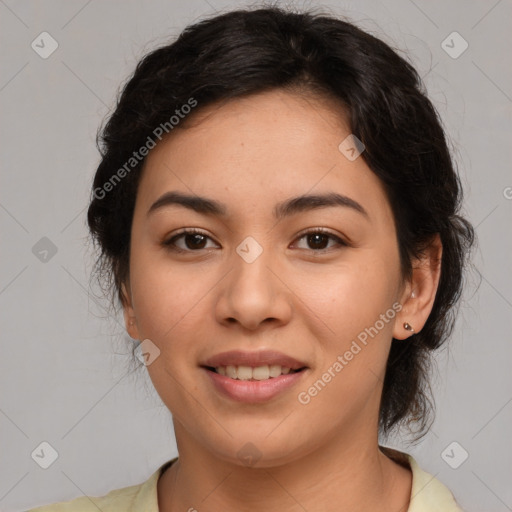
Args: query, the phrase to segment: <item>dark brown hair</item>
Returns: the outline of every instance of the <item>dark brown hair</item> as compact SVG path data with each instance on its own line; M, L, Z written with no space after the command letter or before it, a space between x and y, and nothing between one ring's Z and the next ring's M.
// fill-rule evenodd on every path
M148 54L138 63L133 75L124 86L116 107L97 139L102 159L96 172L88 215L88 223L94 241L100 250L96 266L99 277L107 281L113 295L123 303L121 284L127 280L129 271L130 234L137 188L144 160L133 162L132 168L125 167L134 152L154 138L157 127L165 125L192 98L197 102L196 111L210 104L277 88L310 92L336 99L344 108L340 115L347 115L352 133L366 146L362 157L384 185L394 214L403 276L410 276L412 259L420 254L439 233L443 247L440 281L432 311L423 329L404 342L393 340L387 366L380 409L380 429L383 434L412 418L419 426L416 431L424 432L431 409L428 373L431 351L440 347L451 333L462 288L464 266L474 238L473 227L459 214L462 192L437 112L427 97L420 78L414 68L385 43L348 22L329 15L311 12L292 12L271 6L261 8L236 10L207 19L187 27L175 41Z

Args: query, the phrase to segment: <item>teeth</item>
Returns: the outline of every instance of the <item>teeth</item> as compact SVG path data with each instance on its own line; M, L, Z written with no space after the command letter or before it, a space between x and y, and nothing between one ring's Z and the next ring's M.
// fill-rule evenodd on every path
M229 365L227 366L220 366L215 368L216 372L221 375L227 376L233 379L242 380L249 380L253 379L259 381L277 377L281 375L289 374L291 370L289 367L283 367L279 365L267 365L256 367L242 366L244 365L238 366Z
M274 378L280 375L281 375L282 369L283 368L279 365L271 365L269 368L269 373L270 377Z
M236 374L239 380L248 380L252 378L253 374L252 368L247 366L237 366L239 367L234 367L236 370Z
M257 367L252 370L252 377L256 380L264 380L269 379L270 375L270 373L269 366L260 366L262 367Z
M237 368L234 366L227 366L226 369L226 375L231 378L233 379L237 379Z

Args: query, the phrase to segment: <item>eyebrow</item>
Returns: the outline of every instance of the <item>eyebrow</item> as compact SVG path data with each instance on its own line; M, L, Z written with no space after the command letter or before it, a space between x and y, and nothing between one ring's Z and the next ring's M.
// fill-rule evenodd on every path
M324 194L307 194L291 198L279 203L274 207L273 214L276 219L280 219L291 216L295 214L320 208L324 208L336 206L347 207L361 214L369 220L369 215L361 204L347 196L332 192ZM225 205L215 200L195 195L191 195L176 191L169 191L156 200L148 210L147 215L166 207L178 205L189 209L201 214L210 216L227 217L227 209Z

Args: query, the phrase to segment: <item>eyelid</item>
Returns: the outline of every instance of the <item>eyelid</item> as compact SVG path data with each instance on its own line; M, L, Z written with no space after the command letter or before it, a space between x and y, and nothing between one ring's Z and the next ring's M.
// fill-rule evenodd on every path
M201 235L213 241L218 244L208 233L198 228L189 228L183 228L174 233L168 239L167 236L161 244L177 251L186 252L198 252L200 251L184 250L179 248L174 245L175 240L182 235L197 234Z
M320 227L313 227L307 228L303 230L296 235L296 238L301 238L307 234L320 233L332 236L332 237L337 239L343 242L347 243L343 237L339 234L330 230L327 228L322 227L318 226Z
M320 227L310 227L303 230L297 234L295 240L300 240L305 236L311 234L315 234L320 233L328 236L336 241L338 245L343 246L349 246L350 242L342 236L337 234L326 228ZM327 252L331 249L325 248L327 249L314 250L310 249L311 252L316 253L320 253Z
M194 234L199 234L211 240L215 243L219 244L207 233L199 228L182 228L175 233L169 238L165 239L161 244L177 252L189 252L187 253L199 252L206 249L192 250L177 248L174 241L183 235ZM295 236L294 241L299 240L310 234L323 234L328 236L332 239L336 241L339 246L349 246L350 242L343 237L323 227L309 227L311 228L306 228L300 232ZM329 252L330 248L316 250L312 249L303 249L315 253L320 253Z

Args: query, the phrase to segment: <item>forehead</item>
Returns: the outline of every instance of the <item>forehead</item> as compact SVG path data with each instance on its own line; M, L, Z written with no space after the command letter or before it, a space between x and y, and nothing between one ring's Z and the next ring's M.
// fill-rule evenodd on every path
M149 208L150 202L166 191L177 190L215 198L224 203L247 207L266 204L271 200L310 193L334 191L351 196L357 201L370 204L377 208L387 208L387 203L382 185L361 157L351 162L339 149L340 143L350 135L350 129L340 105L327 99L306 97L277 90L211 105L199 110L189 119L185 119L184 128L175 130L160 142L147 156L140 184L138 201Z

